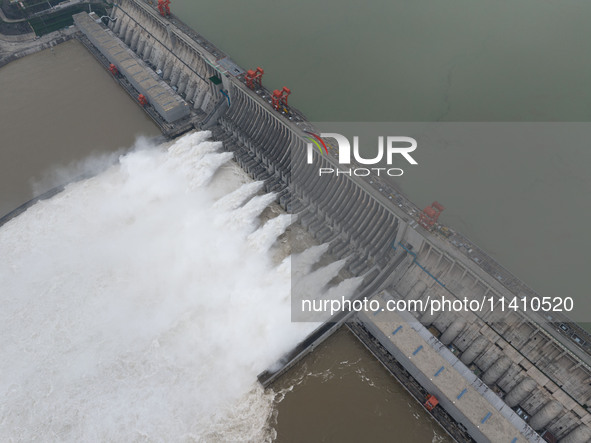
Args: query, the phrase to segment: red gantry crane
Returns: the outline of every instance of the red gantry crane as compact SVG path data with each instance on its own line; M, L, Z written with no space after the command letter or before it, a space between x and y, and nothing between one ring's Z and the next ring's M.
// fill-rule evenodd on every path
M170 15L170 9L169 5L171 4L170 0L158 0L158 4L157 6L159 11L162 16L166 16Z
M262 77L265 71L261 67L257 67L256 70L249 70L246 72L245 79L247 86L252 89L258 89L262 87Z
M421 212L418 223L426 229L430 231L437 221L441 213L445 209L442 205L437 202L433 202L430 206L427 207Z
M281 107L287 108L288 104L288 97L291 93L290 89L286 87L283 87L282 90L274 90L272 97L272 106L278 111L282 111Z

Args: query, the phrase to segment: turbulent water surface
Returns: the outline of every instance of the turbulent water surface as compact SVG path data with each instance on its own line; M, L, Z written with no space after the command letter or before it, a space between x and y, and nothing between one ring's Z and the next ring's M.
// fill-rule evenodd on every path
M139 141L134 150L98 176L69 186L61 195L39 203L0 229L0 249L5 257L0 267L0 440L131 441L220 441L273 438L274 430L267 425L274 394L262 392L255 375L272 365L315 326L311 323L290 323L291 256L273 262L270 249L292 220L283 214L262 223L259 216L276 196L260 193L262 183L251 183L234 163L227 163L232 154L220 151L221 144L207 140L209 133L195 133L182 138L166 150ZM294 260L293 271L315 289L335 276L338 264L310 273L317 248Z
M160 132L152 121L113 79L111 74L102 67L80 42L72 40L48 50L14 61L0 69L0 133L2 137L0 144L0 217L32 198L86 171L85 159L92 154L93 158L131 145L136 135L155 136ZM73 168L74 163L80 167Z

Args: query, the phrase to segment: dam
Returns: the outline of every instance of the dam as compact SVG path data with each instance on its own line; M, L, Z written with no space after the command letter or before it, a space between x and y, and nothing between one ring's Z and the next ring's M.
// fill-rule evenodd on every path
M190 128L210 128L243 168L256 179L265 181L266 190L277 192L279 202L288 212L298 215L299 223L321 243L330 243L330 253L334 259L347 258L347 272L366 277L360 297L369 297L383 303L390 299L419 300L438 298L500 299L535 294L474 247L468 254L440 235L427 231L416 222L417 208L397 194L396 205L375 184L358 177L340 176L321 179L314 170L337 166L334 156L314 155L314 167L306 167L306 130L314 130L300 113L287 107L278 112L271 105L271 94L262 87L253 90L246 85L245 72L217 48L176 19L162 18L152 5L139 1L123 0L115 5L108 28L83 14L76 17L76 24L97 53L109 63L125 63L117 67L132 94L141 93L135 75L160 87L183 112L168 118L151 96L147 111L170 137ZM291 353L284 367L288 367L348 319L359 325L358 336L372 349L386 349L428 392L436 393L442 407L477 441L541 441L550 434L562 442L584 442L590 439L588 406L591 396L591 373L586 335L564 317L551 321L518 311L500 315L499 311L484 309L478 313L462 315L417 313L417 318L389 313L351 315L347 312L327 323ZM109 41L128 57L116 59L106 50ZM262 374L261 381L266 386L283 371ZM103 33L100 42L95 35Z

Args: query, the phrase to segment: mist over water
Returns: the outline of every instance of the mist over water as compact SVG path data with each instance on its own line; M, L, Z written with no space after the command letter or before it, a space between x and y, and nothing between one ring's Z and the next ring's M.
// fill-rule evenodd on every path
M203 132L184 136L166 150L141 141L117 163L91 179L69 185L63 193L38 204L0 228L0 250L3 256L0 276L0 441L217 441L273 439L274 432L268 425L274 393L263 391L256 381L257 374L269 367L315 327L313 323L290 323L291 256L274 263L270 249L293 220L284 214L262 223L259 216L276 196L260 194L262 184L250 182L219 144L208 140L209 133ZM298 275L316 282L312 290L323 292L321 282L331 281L342 264L332 264L310 274L311 265L320 258L324 245L305 255L310 265L298 268ZM358 285L349 282L348 296Z

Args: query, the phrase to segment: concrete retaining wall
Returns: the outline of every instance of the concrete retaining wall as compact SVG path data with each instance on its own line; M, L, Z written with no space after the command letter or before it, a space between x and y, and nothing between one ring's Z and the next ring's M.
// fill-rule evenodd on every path
M189 106L166 83L162 82L154 72L135 54L125 46L106 29L94 21L87 13L83 12L73 16L75 24L87 37L98 50L128 79L135 89L145 96L148 101L167 122L171 123L189 115Z

